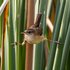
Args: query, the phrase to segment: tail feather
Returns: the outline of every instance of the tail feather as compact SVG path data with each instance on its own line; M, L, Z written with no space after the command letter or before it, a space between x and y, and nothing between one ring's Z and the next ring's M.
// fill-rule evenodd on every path
M39 13L36 18L35 25L35 27L39 27L42 15L42 13Z

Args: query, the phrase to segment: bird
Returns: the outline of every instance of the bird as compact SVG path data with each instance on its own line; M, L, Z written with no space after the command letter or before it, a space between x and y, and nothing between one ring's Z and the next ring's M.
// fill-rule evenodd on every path
M38 13L34 24L29 27L28 29L24 30L25 31L20 33L24 35L24 41L21 43L14 42L16 43L14 44L24 45L26 41L27 42L30 44L37 44L45 40L47 40L51 42L56 42L54 43L61 44L57 41L53 41L46 38L43 34L43 30L40 23L42 17L42 13Z
M24 41L28 42L30 44L36 44L41 42L45 40L52 42L54 42L58 44L62 44L57 41L50 40L46 38L43 34L43 30L40 23L42 17L42 13L38 13L38 15L37 16L34 24L23 32L21 34L25 35L24 36ZM24 44L24 43L25 42L21 43Z
M35 23L30 27L20 34L23 34L24 36L24 41L26 41L30 44L36 44L44 40L45 39L43 35L42 34L42 28L40 24L41 19L42 15L42 13L39 13L37 16Z

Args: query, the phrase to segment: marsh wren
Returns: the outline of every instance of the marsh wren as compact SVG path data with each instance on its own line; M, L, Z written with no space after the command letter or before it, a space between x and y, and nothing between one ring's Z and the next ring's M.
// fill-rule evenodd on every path
M18 45L23 45L26 40L29 44L36 44L41 42L42 41L46 40L57 43L57 44L61 44L57 41L48 40L46 37L45 38L42 32L42 28L40 24L41 19L42 15L42 13L39 13L37 16L35 23L36 24L34 24L29 28L23 32L20 33L24 35L24 42L22 44L18 43L20 44ZM16 44L18 44L17 42Z
M24 34L24 40L31 44L35 44L40 42L44 40L44 36L42 34L42 27L41 29L40 23L42 15L40 12L37 16L35 24L34 24L28 29L21 33Z
M24 41L26 41L30 44L36 44L41 42L42 41L46 40L57 43L57 44L61 44L57 41L48 40L48 39L44 36L42 32L42 28L40 24L41 19L42 15L42 13L39 13L37 16L35 23L36 24L34 24L28 29L21 33L24 34Z

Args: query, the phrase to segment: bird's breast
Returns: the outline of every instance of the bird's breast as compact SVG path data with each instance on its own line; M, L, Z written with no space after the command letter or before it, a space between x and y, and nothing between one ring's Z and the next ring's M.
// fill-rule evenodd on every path
M41 36L30 35L26 35L24 36L25 40L26 41L31 44L36 44L44 40L44 38L45 37Z

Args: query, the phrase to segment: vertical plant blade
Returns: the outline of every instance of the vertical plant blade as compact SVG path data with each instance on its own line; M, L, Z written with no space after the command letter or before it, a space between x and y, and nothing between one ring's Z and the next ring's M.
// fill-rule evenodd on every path
M52 5L52 1L54 0L49 0L47 4L48 4L47 7L47 17L49 17L51 12Z
M34 0L27 0L27 6L28 4L27 9L27 29L32 25L34 24ZM32 70L32 65L33 53L33 45L31 44L26 43L26 59L25 70Z
M20 13L19 15L20 12L19 8L20 10L20 4L19 0L17 0L16 3L16 21L17 19L16 24L16 33L17 31L16 36L16 41L19 42L19 34L20 36L19 32L20 28L19 26L20 22L19 24L20 20L19 17ZM19 48L18 47L20 46L16 46L15 49L15 69L18 70L19 70L19 57L20 59L19 54L18 52Z
M9 22L8 22L7 32L9 33L7 34L8 40L6 41L8 44L7 45L6 48L7 49L6 52L7 52L7 55L8 56L7 59L5 59L7 61L8 59L7 66L8 66L7 70L12 70L12 69L15 70L15 48L13 48L15 46L11 45L11 43L14 43L15 42L15 32L16 32L15 25L16 24L16 14L15 14L15 11L16 9L15 8L16 7L15 2L16 0L11 0L9 1ZM5 56L7 56L5 55ZM7 41L8 41L8 42ZM5 65L6 65L6 64Z
M59 14L57 19L58 19L56 22L56 26L54 27L56 27L54 31L53 37L53 41L57 41L58 40L59 32L61 24L61 22L64 10L65 2L65 0L62 0L61 5L59 11L60 9ZM52 70L54 61L55 54L56 48L56 43L52 43L51 48L50 54L48 60L47 70Z
M66 65L66 69L69 70L70 70L70 51L69 49L68 57Z
M2 16L0 16L0 46L1 48L2 36ZM2 3L2 0L0 2L0 7Z
M46 65L45 60L45 42L41 43L43 42L40 43L35 46L35 59L34 63L35 61L34 66L34 70L44 70L45 68L45 63ZM39 12L37 13L41 12L42 14L41 25L43 29L43 33L45 36L46 26L46 12L47 0L40 0L39 8Z
M62 20L63 22L62 23L61 31L60 31L60 40L59 40L61 43L64 43L65 42L66 34L67 34L68 26L69 26L69 14L70 14L70 12L69 12L69 8L68 8L69 4L68 4L68 1L66 1L65 9L64 9L64 15L63 15L63 19ZM62 50L63 50L63 45L59 45L56 51L57 51L57 53L55 57L56 57L56 61L55 61L55 67L54 67L54 70L59 70L60 67L61 57L62 57ZM58 51L57 50L58 50Z
M9 7L8 3L4 11L4 18L3 27L3 31L2 44L2 53L1 64L2 66L1 65L1 70L4 70L4 54L5 46L4 45L5 41L6 29L8 17L8 5Z
M23 32L25 28L25 0L19 1L21 0L18 0L17 4L18 2L17 6L17 10L16 13L17 11L16 17L17 15L17 21L18 19L17 24L17 33L18 31L17 36L17 42L22 43L24 39L23 36L22 34L21 36L21 32ZM15 58L16 62L16 70L25 70L25 52L26 48L25 50L25 45L21 46L22 45L17 45L16 49L15 47L16 60Z
M69 40L70 34L70 23L69 21L69 25L67 34L64 46L62 56L60 68L60 70L64 70L65 68L66 60L68 55L70 44L70 38Z
M1 48L2 42L2 16L0 16L0 48ZM1 68L1 55L0 57L0 70ZM0 7L2 3L2 0L0 2ZM0 50L0 55L1 53L1 49Z

